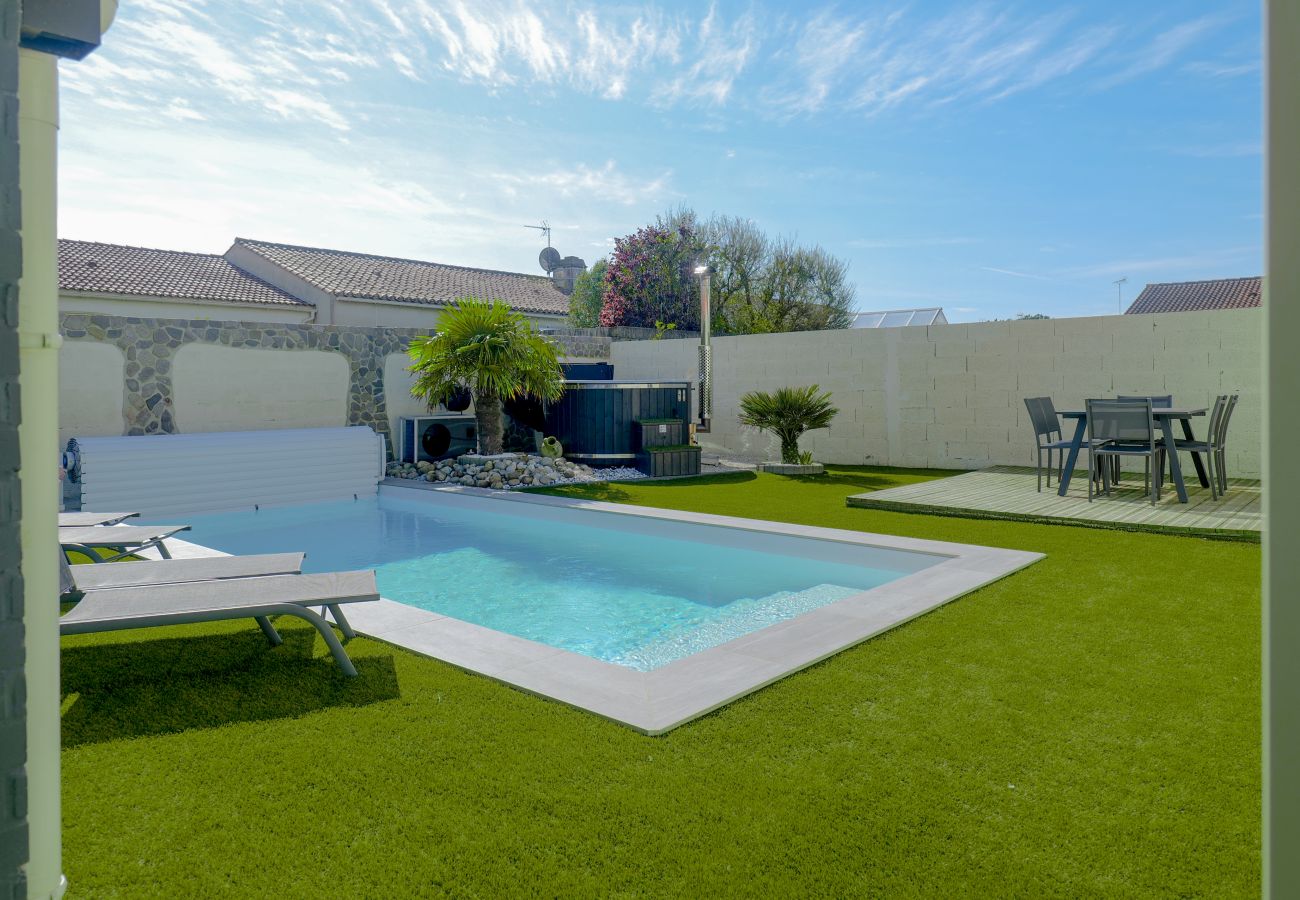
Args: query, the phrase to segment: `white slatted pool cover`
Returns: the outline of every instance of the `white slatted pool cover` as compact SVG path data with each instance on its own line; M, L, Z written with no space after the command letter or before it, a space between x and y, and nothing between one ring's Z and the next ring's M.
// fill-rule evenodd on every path
M385 439L367 426L115 437L79 437L83 510L128 509L150 516L248 509L374 495L385 466Z

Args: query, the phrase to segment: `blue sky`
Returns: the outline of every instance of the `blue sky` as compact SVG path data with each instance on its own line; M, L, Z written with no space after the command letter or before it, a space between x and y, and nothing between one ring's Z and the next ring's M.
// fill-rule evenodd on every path
M1045 3L636 4L410 0L212 1L125 0L102 48L83 63L62 63L61 235L69 237L218 253L239 236L535 273L541 237L521 226L548 219L559 250L594 261L620 236L678 204L750 218L769 231L820 244L850 262L860 309L943 305L954 322L1040 312L1058 316L1112 314L1120 276L1127 304L1145 282L1259 274L1261 267L1260 21L1257 2Z

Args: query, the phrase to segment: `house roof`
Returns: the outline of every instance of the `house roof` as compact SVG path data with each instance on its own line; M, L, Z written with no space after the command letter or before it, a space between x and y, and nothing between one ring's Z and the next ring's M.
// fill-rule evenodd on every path
M485 300L501 299L518 311L548 314L567 314L569 300L547 277L397 258L236 238L235 245L250 250L326 292L338 296L434 305L442 305L467 297Z
M947 324L942 308L920 308L916 309L859 312L855 313L852 328L877 328L916 325Z
M219 255L174 251L83 241L59 239L59 287L64 291L135 296L165 297L204 301L216 301L310 307L309 303L284 292L236 268Z
M1125 313L1131 314L1228 309L1257 307L1261 305L1262 276L1200 281L1147 284Z

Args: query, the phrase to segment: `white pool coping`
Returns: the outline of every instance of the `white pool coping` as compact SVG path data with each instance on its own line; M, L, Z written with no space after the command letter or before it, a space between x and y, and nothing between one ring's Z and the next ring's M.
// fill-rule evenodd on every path
M646 672L639 671L385 599L349 607L348 618L358 632L619 722L651 736L662 734L1044 558L1043 554L962 544L550 496L458 487L421 488L384 484L379 493L409 500L423 497L435 504L440 491L479 496L498 502L536 504L733 528L949 557L928 568Z
M463 487L383 484L379 494L436 503L439 493L452 492L507 503L524 503L717 526L948 557L933 566L670 663L646 673L390 600L348 605L346 613L356 632L616 721L648 735L660 735L1045 558L1045 554L759 520L549 496ZM168 539L169 550L176 558L226 554L187 541Z

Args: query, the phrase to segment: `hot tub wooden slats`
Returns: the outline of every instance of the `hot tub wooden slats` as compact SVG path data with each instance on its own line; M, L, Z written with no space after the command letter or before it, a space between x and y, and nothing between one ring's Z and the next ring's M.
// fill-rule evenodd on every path
M561 399L550 404L547 411L547 432L560 440L568 457L597 464L616 464L634 460L638 449L637 419L657 418L689 419L691 383L687 382L627 383L581 381L568 383Z

